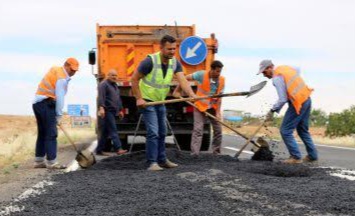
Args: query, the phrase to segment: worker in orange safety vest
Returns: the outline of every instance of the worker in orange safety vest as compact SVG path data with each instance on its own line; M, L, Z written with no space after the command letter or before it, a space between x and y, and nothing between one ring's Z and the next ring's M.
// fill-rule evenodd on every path
M56 159L57 155L57 125L61 125L62 111L64 104L64 97L67 91L69 82L71 78L79 69L79 62L74 58L68 58L62 67L52 67L47 73L41 81L38 86L33 104L33 110L36 118L38 131L35 152L35 163L34 168L64 169L66 166L59 164ZM44 161L46 157L47 162Z
M202 142L204 125L207 119L209 120L212 125L213 129L213 133L212 148L213 154L221 154L222 134L222 129L221 124L214 119L207 117L203 112L207 112L219 118L221 117L221 98L210 98L208 99L197 100L195 103L196 108L194 110L194 126L191 141L191 154L195 156L199 155ZM223 67L222 62L216 60L211 63L211 69L208 71L198 71L192 74L187 75L186 78L189 81L195 81L198 83L197 88L198 86L196 96L201 97L223 93L224 88L225 84L225 78L221 74ZM175 90L173 94L174 97L181 97L179 85Z
M264 60L260 63L258 74L262 73L266 77L272 80L278 94L279 98L267 115L266 120L270 122L272 121L274 112L279 113L285 103L288 103L288 109L285 114L280 130L280 132L284 142L288 149L290 156L290 158L284 161L284 163L291 164L296 164L304 162L316 162L318 159L317 151L309 132L309 121L311 109L311 104L312 102L310 96L313 90L314 89L309 88L301 77L299 72L296 68L284 65L275 67L271 60ZM295 128L303 143L305 144L308 155L302 159L301 153L297 143L293 135Z

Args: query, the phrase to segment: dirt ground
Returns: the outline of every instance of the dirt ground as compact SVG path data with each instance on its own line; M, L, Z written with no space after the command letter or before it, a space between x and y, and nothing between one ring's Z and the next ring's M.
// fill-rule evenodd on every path
M36 121L34 116L22 116L0 115L0 203L3 202L8 201L19 196L26 189L31 187L40 181L58 172L50 172L45 169L33 169L33 155L36 133L37 135ZM59 144L58 157L58 161L64 164L70 163L75 157L76 153L71 146ZM90 137L80 142L79 146L83 147L89 145L92 141L94 137ZM21 137L24 139L29 139L24 146L19 146L23 144L16 141ZM69 127L69 120L67 116L65 120L65 125Z

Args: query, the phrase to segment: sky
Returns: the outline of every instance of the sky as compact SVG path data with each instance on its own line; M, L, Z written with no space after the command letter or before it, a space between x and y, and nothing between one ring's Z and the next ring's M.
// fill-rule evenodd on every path
M179 25L196 25L196 35L206 39L213 31L219 42L219 51L215 58L224 62L223 74L226 78L226 92L248 91L250 86L266 79L262 75L256 76L259 62L264 59L271 59L275 65L289 65L298 67L307 84L314 89L312 96L313 108L321 109L328 113L341 111L355 104L355 0L221 0L213 2L184 0L174 1L154 1L132 0L128 1L60 0L30 0L0 0L0 102L0 114L25 115L33 115L32 104L37 85L49 68L55 65L61 66L67 57L77 57L81 63L80 70L70 81L68 93L65 100L66 104L89 104L91 116L95 116L96 83L89 64L87 54L96 44L96 23L103 25L174 25L175 20ZM239 97L227 98L223 99L223 108L241 110L259 115L267 112L277 99L276 91L270 80L266 87L259 93L249 98Z

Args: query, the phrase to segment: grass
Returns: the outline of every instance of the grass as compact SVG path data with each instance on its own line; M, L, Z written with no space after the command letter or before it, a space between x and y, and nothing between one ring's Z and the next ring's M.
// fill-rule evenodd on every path
M7 130L6 134L2 133L0 137L0 169L2 169L3 173L6 174L10 173L12 169L16 169L20 166L21 162L25 161L29 159L34 158L34 153L37 134L36 130L34 128L30 130L20 133L14 130L12 131ZM74 142L81 140L96 137L94 127L92 128L71 128L67 130L70 136ZM65 146L69 144L69 142L62 132L58 128L58 139L57 137L58 144L58 148Z

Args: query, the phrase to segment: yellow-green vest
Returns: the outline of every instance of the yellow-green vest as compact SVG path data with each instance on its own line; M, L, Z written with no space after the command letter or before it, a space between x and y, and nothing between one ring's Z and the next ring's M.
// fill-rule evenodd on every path
M176 66L176 59L174 58L169 60L168 66L165 78L163 76L163 72L161 64L160 52L159 52L149 55L151 57L153 65L151 72L140 80L139 85L141 93L143 98L152 101L161 101L165 99L170 90L170 86Z

